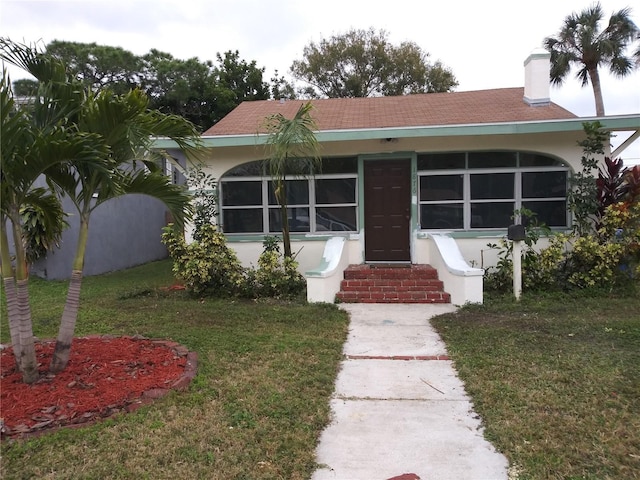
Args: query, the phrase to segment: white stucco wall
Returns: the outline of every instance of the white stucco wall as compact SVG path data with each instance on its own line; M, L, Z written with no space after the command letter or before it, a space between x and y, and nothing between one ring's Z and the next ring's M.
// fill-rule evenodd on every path
M576 143L584 138L583 132L555 132L553 133L527 134L477 135L440 137L400 138L393 142L385 142L377 139L365 140L327 142L322 145L320 153L323 157L340 156L371 155L389 153L410 154L415 152L422 153L431 153L461 151L505 150L520 151L549 155L567 162L574 171L579 170L582 150ZM217 147L205 160L208 172L218 179L228 170L243 163L266 158L265 147L260 145L237 147ZM514 125L514 132L518 128Z
M393 142L388 142L377 139L325 142L320 152L323 157L357 156L388 154L391 159L396 154L405 158L416 153L429 153L463 151L516 151L543 154L562 160L575 171L580 169L582 150L576 143L585 137L582 132L557 132L553 133L477 135L436 136L413 138L400 138ZM497 243L506 232L466 232L453 235L464 260L472 267L487 268L496 264L498 251L488 248L487 243ZM231 168L251 161L263 159L267 156L264 145L229 147L216 147L207 158L205 171L219 180ZM313 270L321 263L325 243L329 237L310 235L303 236L292 235L292 250L296 254L301 274ZM243 266L255 266L262 249L262 236L243 235L239 236L230 235L228 245L236 251ZM412 235L412 263L429 264L435 262L433 246L426 232L415 230ZM345 255L350 263L362 263L364 247L363 233L346 235ZM517 124L512 127L517 133Z

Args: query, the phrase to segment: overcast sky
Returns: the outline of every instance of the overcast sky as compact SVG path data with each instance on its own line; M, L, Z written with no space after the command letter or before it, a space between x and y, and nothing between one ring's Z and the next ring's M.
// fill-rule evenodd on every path
M558 32L565 17L592 4L591 0L453 0L433 2L422 0L323 0L316 2L296 0L0 0L0 35L26 44L41 41L43 46L55 39L122 47L140 56L153 48L170 53L181 60L197 56L201 61L215 60L216 53L236 49L244 61L256 60L258 66L266 69L265 80L269 80L276 69L287 77L292 60L301 59L304 46L311 42L342 33L351 28L386 30L392 43L413 41L430 54L431 61L439 60L453 71L459 83L458 91L524 86L524 61L533 50L542 46L543 39ZM640 72L621 80L603 73L602 78L606 115L640 113ZM560 87L551 87L551 100L580 116L596 115L591 86L584 87L572 76ZM601 0L606 19L613 12L636 3L623 0ZM632 19L640 26L640 6L632 9ZM640 160L640 147L622 157ZM12 69L12 80L25 76Z

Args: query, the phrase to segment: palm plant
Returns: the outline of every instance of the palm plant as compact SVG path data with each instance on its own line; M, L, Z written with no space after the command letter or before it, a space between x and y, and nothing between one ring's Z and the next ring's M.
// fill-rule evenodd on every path
M590 81L594 92L597 116L604 116L605 112L599 73L600 66L608 66L610 72L619 77L625 77L637 67L638 52L631 56L626 56L626 50L638 37L639 29L632 20L630 8L624 8L612 14L605 29L600 29L604 16L601 4L597 3L579 13L573 13L565 18L563 25L557 35L545 38L544 45L551 55L551 80L553 84L561 85L573 66L578 66L579 70L576 75L584 88Z
M44 125L54 124L56 128L50 128L42 134L42 141L47 148L36 148L37 142L29 150L29 157L12 155L10 150L3 148L2 155L3 179L3 219L11 218L15 231L20 225L10 208L17 209L33 191L33 181L44 173L48 181L60 193L68 196L77 208L80 218L79 239L72 269L72 274L53 359L50 368L54 372L62 370L68 361L78 310L84 260L91 214L99 205L112 198L129 193L137 193L151 195L163 201L173 216L178 227L191 215L190 197L183 187L173 185L167 177L160 173L156 163L160 153L151 151L152 136L170 137L188 155L194 154L199 148L198 132L191 123L180 117L149 110L147 97L136 89L120 97L107 90L96 93L84 90L76 81L67 77L64 65L32 48L1 39L1 58L21 68L37 78L41 92L46 92L47 96L37 95L33 118ZM31 134L28 121L15 126L3 118L2 140L14 139ZM10 258L8 252L8 239L2 238L2 273L9 275ZM47 115L47 109L38 108L41 97L50 99L50 111L58 115ZM5 176L5 163L17 158L15 168L7 170L8 174L16 172L16 178ZM19 188L20 196L15 195L5 204L5 185L8 194ZM28 164L29 181L22 181L18 174L26 174L22 166ZM16 261L22 276L27 276L28 270L20 261ZM28 337L33 341L33 335L26 331L15 337L21 340ZM17 294L17 305L28 305L28 296L25 303ZM4 135L11 126L19 135ZM50 62L56 68L47 70L42 65ZM30 373L29 382L38 376L37 371ZM26 148L30 145L25 139L19 146ZM17 252L16 258L24 258L24 252ZM11 304L20 319L20 311ZM29 371L34 370L29 362Z
M161 114L147 109L149 99L138 89L118 97L108 90L101 90L98 94L89 93L78 118L78 127L81 131L97 135L109 152L107 161L110 166L108 171L97 170L87 165L77 165L72 174L55 176L53 180L71 200L78 212L80 223L78 242L73 264L69 288L50 369L53 373L60 371L67 365L78 313L83 268L91 215L93 211L105 202L119 196L133 193L149 195L161 200L172 215L176 226L181 227L191 214L190 196L184 187L172 184L169 178L158 170L151 149L152 136L165 136L171 138L185 151L192 152L196 144L197 131L193 125L181 117Z
M288 214L287 187L286 182L287 174L293 174L304 175L319 168L321 161L319 154L319 144L315 136L316 124L310 113L313 108L312 102L302 104L293 118L289 120L280 113L269 116L265 119L265 125L268 133L267 144L269 151L267 162L268 169L274 186L274 194L281 211L281 217L284 253L285 258L292 258Z
M16 108L10 81L4 68L0 88L0 259L0 266L6 295L9 325L16 362L25 382L31 383L38 379L38 375L28 293L28 280L29 272L27 254L24 245L21 207L30 206L43 210L41 216L46 234L54 237L59 231L58 227L63 220L57 199L48 188L34 188L36 181L47 171L67 168L72 160L80 163L101 158L105 152L94 144L95 137L64 127L64 120L75 108L73 101L68 101L63 105L55 98L78 98L72 85L64 86L64 67L54 59L41 57L30 50L21 53L13 49L14 45L0 39L0 58L10 60L30 57L38 77L53 79L50 83L41 85L32 105L27 109ZM12 234L15 252L13 260L9 250L9 229Z

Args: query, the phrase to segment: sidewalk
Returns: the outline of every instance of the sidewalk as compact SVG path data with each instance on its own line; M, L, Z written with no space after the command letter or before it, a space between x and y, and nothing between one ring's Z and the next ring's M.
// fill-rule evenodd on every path
M455 310L452 305L366 304L344 304L340 307L350 313L349 335L344 348L345 359L342 363L331 405L333 419L322 434L317 451L317 461L321 466L314 474L311 480L384 480L397 477L406 480L507 480L507 460L484 439L478 418L446 354L445 346L427 320L432 316Z

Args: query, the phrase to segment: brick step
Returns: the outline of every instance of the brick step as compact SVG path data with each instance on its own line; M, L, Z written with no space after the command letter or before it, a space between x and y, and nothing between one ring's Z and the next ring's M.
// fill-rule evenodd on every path
M438 279L437 270L429 265L366 265L351 265L345 270L340 292L336 296L337 300L346 303L450 303L450 295L443 291L443 282Z
M350 279L401 278L425 278L438 279L437 270L429 265L418 265L384 266L373 266L365 264L363 265L350 265L344 272L344 278L348 280Z
M443 292L345 292L341 291L336 294L336 298L341 302L346 303L451 303L450 294Z
M348 291L360 290L377 291L387 291L391 290L406 291L419 291L423 290L432 291L441 291L443 288L443 282L436 279L351 279L341 281L341 290Z

